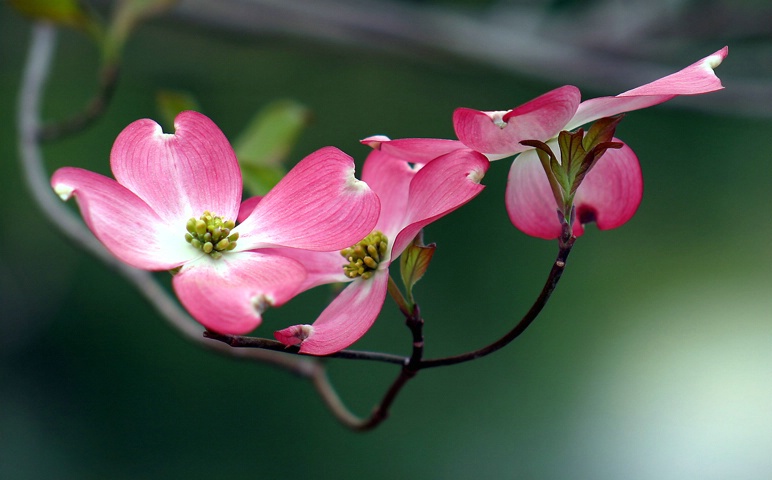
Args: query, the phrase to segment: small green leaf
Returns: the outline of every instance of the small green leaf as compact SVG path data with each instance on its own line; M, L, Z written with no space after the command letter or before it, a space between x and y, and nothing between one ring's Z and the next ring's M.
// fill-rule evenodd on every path
M565 131L560 132L558 136L558 143L561 154L561 161L567 174L570 176L575 164L580 161L584 154L584 150L582 148L582 142L583 130L579 129L573 133Z
M234 149L244 172L244 182L254 195L264 195L286 172L284 165L291 150L294 146L300 133L310 120L310 114L307 108L296 102L289 100L280 100L267 105L259 111L234 143Z
M402 280L407 292L408 300L412 305L413 301L412 288L423 276L428 268L436 248L436 244L431 244L427 246L423 245L420 233L411 245L407 247L400 257L400 270Z
M563 191L566 192L570 189L570 180L564 169L563 165L560 164L555 157L551 157L550 162L550 169L555 179Z
M201 111L199 104L191 94L178 91L166 90L162 90L157 93L156 98L157 107L160 113L163 125L166 131L173 132L174 118L183 111L190 110Z

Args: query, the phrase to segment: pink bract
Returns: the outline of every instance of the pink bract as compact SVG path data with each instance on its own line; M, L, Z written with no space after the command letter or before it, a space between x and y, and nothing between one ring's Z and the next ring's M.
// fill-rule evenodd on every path
M337 253L285 252L289 257L301 260L309 273L303 289L329 282L351 282L348 286L337 296L312 325L297 325L275 332L276 339L288 345L300 345L300 352L318 355L326 355L348 347L364 335L377 318L386 296L390 264L396 260L423 227L467 203L485 188L480 184L489 164L485 156L466 148L457 148L435 159L426 158L423 163L415 163L417 157L408 155L409 160L382 146L381 142L390 142L384 137L379 137L377 149L370 153L364 165L362 177L380 197L381 213L375 229L388 237L388 251L371 278L352 279L345 276L342 268L346 261Z
M182 112L175 120L175 134L167 134L151 119L138 120L124 129L116 140L111 153L111 165L115 180L83 169L68 167L57 170L52 178L52 187L65 200L75 196L87 225L108 250L127 264L146 270L174 270L173 287L181 302L194 318L210 330L226 334L244 334L259 326L262 312L269 306L283 304L296 294L307 277L306 271L298 261L271 253L267 246L328 250L345 248L371 231L378 217L379 201L366 184L355 179L353 159L330 146L313 153L300 162L231 232L240 234L235 248L215 258L185 241L186 224L190 218L198 218L206 211L225 220L237 220L242 194L242 181L237 159L225 136L210 119L197 112Z
M551 91L514 109L505 111L482 111L459 107L454 113L453 120L456 133L461 143L484 154L492 161L521 153L511 167L506 195L506 206L512 222L527 234L543 238L558 238L561 230L554 200L549 201L543 192L549 192L548 180L535 155L525 155L532 149L521 144L522 140L536 140L548 142L556 137L560 131L570 131L598 119L656 105L680 95L693 95L707 93L722 89L722 84L713 71L728 55L728 47L724 48L675 73L613 97L602 97L580 102L580 91L574 86L564 86ZM632 217L640 202L642 191L642 180L637 158L627 146L618 151L608 150L584 180L576 194L577 221L573 231L577 236L583 233L582 223L593 219L601 229L614 228L623 224Z

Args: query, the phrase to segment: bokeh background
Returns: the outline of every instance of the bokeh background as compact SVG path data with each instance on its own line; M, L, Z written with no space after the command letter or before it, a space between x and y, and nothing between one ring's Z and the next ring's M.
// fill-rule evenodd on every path
M179 337L123 279L73 246L44 220L25 188L18 163L14 114L31 24L3 3L0 7L0 206L3 240L0 257L0 478L296 478L765 479L772 470L772 223L769 212L772 177L771 11L765 2L305 2L242 2L182 1L176 9L141 26L127 45L119 87L104 117L90 129L44 148L49 170L71 164L107 174L110 145L123 126L141 117L159 118L154 94L161 88L189 91L230 138L234 138L259 108L278 98L296 99L312 110L313 120L292 151L295 161L322 146L335 145L362 161L368 152L357 140L373 134L453 138L451 114L458 105L490 110L510 108L561 84L576 83L587 97L616 94L678 69L728 44L731 55L718 70L727 90L629 114L616 132L639 154L646 181L645 198L635 219L616 231L600 232L592 228L578 241L556 294L535 324L509 347L475 363L424 371L402 392L387 423L369 434L352 433L334 421L308 382L271 366L230 359L199 348ZM509 224L502 201L509 161L493 163L480 198L427 229L426 238L439 244L431 269L416 291L426 320L427 358L448 355L483 346L507 331L535 298L555 256L557 244L526 237ZM99 55L83 35L62 30L46 97L45 118L63 118L81 108L95 88ZM367 414L398 372L393 366L332 360L328 368L342 395L356 412ZM411 340L393 304L387 303L381 318L356 348L408 354ZM268 337L274 328L314 320L329 292L315 292L269 314L259 334Z

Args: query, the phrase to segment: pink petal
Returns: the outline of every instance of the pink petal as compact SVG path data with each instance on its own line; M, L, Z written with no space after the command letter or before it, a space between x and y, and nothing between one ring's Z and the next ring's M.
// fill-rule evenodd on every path
M693 95L707 93L723 89L720 79L715 75L714 70L728 54L728 46L720 50L677 72L613 97L602 97L589 100L581 103L575 115L567 125L565 130L571 130L584 124L598 119L652 106L669 100L679 95Z
M601 231L618 227L630 220L635 213L641 201L643 192L643 179L637 156L626 144L620 149L608 149L588 174L577 191L575 199L577 222L586 223L593 220Z
M500 158L524 151L528 148L520 144L521 141L534 139L544 141L554 137L560 132L575 113L580 100L578 88L568 85L551 91L508 112L484 112L461 107L455 111L453 117L454 128L459 139L467 146L482 153Z
M357 278L339 294L311 326L297 325L274 333L276 339L288 345L300 344L300 352L316 355L328 355L348 347L362 337L376 320L385 300L389 275L387 270L381 270L368 279Z
M354 177L354 160L336 148L326 147L313 153L300 162L262 199L252 213L237 229L241 236L238 241L239 249L248 249L272 246L281 246L323 251L338 250L354 244L371 232L378 218L380 206L378 198L366 184Z
M375 229L379 230L388 237L390 242L394 240L394 237L404 225L404 220L407 213L407 208L410 184L419 167L411 167L407 161L399 161L402 157L397 157L382 150L374 150L368 156L363 166L362 177L379 197L380 201L380 215Z
M302 292L314 287L325 284L350 282L352 280L344 274L343 267L347 262L339 251L326 252L322 252L288 248L267 248L258 250L260 253L284 256L292 259L303 265L307 273L306 279L299 289L298 293Z
M647 84L617 95L617 97L651 95L690 95L707 93L723 89L720 79L715 75L714 71L728 55L728 46L677 72L664 77Z
M643 188L641 170L636 156L626 144L620 149L611 149L606 152L585 178L575 195L576 219L572 232L578 237L584 233L584 224L594 220L601 230L615 228L627 222L634 214L641 200ZM511 221L518 229L531 236L547 239L555 239L561 235L561 227L557 211L557 204L551 192L547 177L534 150L522 153L513 164L509 176L506 193L506 205Z
M434 159L455 150L466 148L464 144L457 140L438 139L428 138L412 138L391 140L383 136L373 136L360 141L376 150L380 150L393 156L393 158L412 163L425 164Z
M510 219L516 228L528 235L545 239L552 239L559 238L561 234L561 227L557 211L558 207L552 194L546 174L534 150L529 150L519 155L512 165L510 170L506 189L505 202ZM581 232L581 226L578 226L579 232L575 230L575 234Z
M174 268L203 254L185 242L184 236L186 232L185 225L169 225L162 219L141 199L113 179L80 168L64 167L54 173L51 182L53 189L65 200L75 196L86 224L111 253L128 264L141 269L150 270L166 270Z
M294 296L305 277L305 271L301 265L289 258L253 252L230 252L216 260L208 256L185 265L173 279L173 287L181 302L194 318L208 329L223 334L241 335L249 332L260 324L263 311L270 306L279 306Z
M115 141L111 154L111 166L116 180L145 201L165 222L179 224L183 230L187 220L192 217L199 217L205 210L230 220L236 219L241 198L242 183L240 170L234 153L226 137L212 121L200 113L188 111L179 114L175 120L175 134L164 134L159 124L149 119L135 121L124 129Z
M480 183L489 166L488 160L481 154L469 149L464 149L451 152L428 163L416 173L410 184L406 216L403 222L404 227L394 241L391 254L392 261L403 251L422 228L462 206L481 192L485 188Z

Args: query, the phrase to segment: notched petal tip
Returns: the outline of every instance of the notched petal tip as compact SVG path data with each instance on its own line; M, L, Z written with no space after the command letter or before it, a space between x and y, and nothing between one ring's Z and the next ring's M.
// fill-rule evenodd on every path
M709 56L704 59L704 64L711 69L717 68L728 55L728 46L726 46L721 49L713 54Z
M314 326L307 324L293 326L274 332L274 338L287 346L294 346L299 345L314 333Z
M250 302L255 314L259 317L271 306L275 305L275 299L269 295L265 294L261 294L252 298Z
M484 177L486 173L486 169L474 169L467 174L467 178L472 182L478 184L480 184Z
M354 169L351 170L351 175L346 184L346 190L352 193L359 193L364 192L370 190L369 185L365 182L356 178L354 175Z
M68 200L73 196L74 189L71 185L61 184L55 184L53 187L54 192L64 201Z

